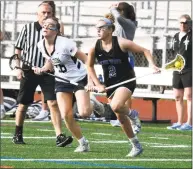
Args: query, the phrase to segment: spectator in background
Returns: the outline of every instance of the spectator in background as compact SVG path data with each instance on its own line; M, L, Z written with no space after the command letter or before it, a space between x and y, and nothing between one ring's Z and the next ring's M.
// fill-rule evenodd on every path
M115 31L113 34L116 36L120 37L133 41L135 34L135 33L137 26L136 15L133 6L125 2L118 2L120 3L115 3L110 6L110 14L105 15L110 18L112 19L110 20L115 20ZM135 134L139 133L141 129L141 125L138 115L139 117L139 113L135 110L132 110L131 107L131 99L127 99L129 100L125 103L127 104L129 109L130 109L130 113L129 114L132 125L133 130ZM130 50L128 53L128 57L130 65L134 68L135 61L134 60L134 56L132 52ZM114 122L115 124L115 126L121 124L117 121L113 122L112 120L112 126Z
M174 59L176 55L176 54L180 54L184 57L185 61L185 66L181 72L174 71L173 74L173 89L176 102L177 119L178 119L177 123L172 124L172 126L168 126L167 129L188 130L192 130L192 21L189 15L185 14L181 16L180 16L179 20L180 28L179 26L180 31L174 35L172 48ZM183 124L184 116L184 99L183 101L184 96L187 100L187 119L186 123Z
M21 80L20 84L20 88L18 96L18 100L19 104L16 113L16 122L15 133L12 140L14 144L26 144L23 140L23 128L25 116L28 105L32 103L34 98L34 93L37 86L40 85L41 89L44 94L44 98L47 102L51 113L51 117L52 123L54 127L56 135L56 146L63 147L71 143L73 140L71 136L67 136L62 133L61 116L56 100L55 90L54 89L55 85L55 81L54 77L46 75L39 76L35 74L32 69L23 72L21 69L17 69L17 78ZM51 6L48 4L42 3L38 6L37 15L38 21L30 23L25 25L20 33L15 45L15 53L20 57L23 50L23 58L27 61L31 63L35 67L43 67L45 60L37 47L37 43L42 39L42 29L43 21L47 18L53 16ZM28 67L28 65L22 64L23 68ZM20 67L20 63L18 63L17 67ZM22 77L24 72L25 78Z
M46 102L45 100L44 102L44 95L42 91L41 93L42 109L38 115L32 120L35 121L44 121L49 120L49 108ZM55 1L43 1L42 4L49 4L52 8L52 16L55 17L56 15L56 6L54 2ZM63 35L64 35L64 26L60 21L60 34Z
M6 110L5 112L4 101L4 97L2 88L0 88L0 98L1 96L0 100L0 104L1 110L0 109L1 113L0 111L1 115L0 113L0 119L3 119L5 116ZM3 34L0 29L0 41L4 40L3 39Z

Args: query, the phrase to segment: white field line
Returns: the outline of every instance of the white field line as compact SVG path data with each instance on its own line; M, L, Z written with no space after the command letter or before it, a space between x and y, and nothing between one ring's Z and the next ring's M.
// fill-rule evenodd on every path
M39 131L54 131L56 130L46 129L36 129Z
M156 143L142 142L140 142L146 146L149 145L151 147L164 148L162 147L167 148L189 148L193 146L185 145L178 145L170 144ZM99 144L122 144L127 143L127 144L129 143L130 145L129 141L115 140L89 140L89 142ZM56 137L37 137L31 136L33 137L27 136L29 137L24 137L24 139L56 139ZM2 136L2 134L0 138L3 139L12 139L12 136Z
M101 133L92 133L92 135L108 135L108 136L113 134Z
M51 123L51 120L47 121L35 121L29 120L25 120L25 123ZM0 122L3 123L15 123L15 120L1 120Z
M162 148L187 148L192 146L182 145L162 145L158 146L159 145L155 146L151 146L151 147Z
M168 140L170 138L160 137L148 137L154 139L159 139Z
M130 159L96 159L98 158L90 159L3 159L2 157L1 161L21 161L19 162L26 161L36 161L36 162L38 161L43 162L41 161L54 162L54 161L57 162L74 161L133 161L131 162L136 161L143 161L147 162L148 161L152 162L156 161L160 162L158 161L162 162L167 161L184 162L190 162L193 160L191 159L132 159L134 158Z

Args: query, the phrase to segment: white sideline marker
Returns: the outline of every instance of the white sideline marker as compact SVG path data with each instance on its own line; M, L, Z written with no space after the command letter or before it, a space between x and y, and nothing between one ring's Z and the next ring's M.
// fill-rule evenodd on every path
M177 145L169 144L157 143L141 142L145 146L149 145L149 147L164 148L188 148L192 146L186 145ZM91 142L91 140L88 142L99 144L122 144L127 143L127 144L130 142L123 140L92 140ZM54 139L57 137L40 137L29 136L25 137L22 138L26 139ZM2 136L2 134L0 138L3 139L12 139L12 136Z
M160 139L167 140L170 138L160 137L150 137L149 138L155 139L159 139L162 140Z
M113 134L101 133L92 133L92 135L108 135L108 136Z
M92 159L1 159L1 161L22 161L20 162L25 161L36 161L34 162L40 161L40 162L44 161L47 162L45 161L50 162L48 161L53 162L58 162L73 161L133 161L131 162L136 161L151 161L149 162L156 161L160 162L169 161L185 162L190 162L193 160L191 159L132 159L134 158L130 159L99 159L96 158Z

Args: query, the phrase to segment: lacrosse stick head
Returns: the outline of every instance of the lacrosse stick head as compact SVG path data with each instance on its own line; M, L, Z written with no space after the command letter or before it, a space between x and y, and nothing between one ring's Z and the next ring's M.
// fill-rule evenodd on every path
M9 68L10 66L11 70L18 69L24 70L28 70L32 67L31 64L26 61L25 62L21 56L20 58L18 54L14 54L14 55L10 57L9 62ZM17 65L20 65L20 62L23 62L21 63L29 66L24 68L23 68Z
M19 63L19 58L18 54L15 54L11 56L9 60L9 66L11 69L12 70L16 69L20 69L19 65L18 67Z
M181 71L182 71L185 65L185 60L183 56L179 54L177 54L174 60L173 60L165 65L164 67L166 70Z

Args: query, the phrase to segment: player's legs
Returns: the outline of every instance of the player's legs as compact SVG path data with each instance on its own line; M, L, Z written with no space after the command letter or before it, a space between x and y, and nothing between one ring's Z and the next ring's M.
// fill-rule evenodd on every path
M87 92L84 90L79 90L75 92L75 96L76 98L78 111L81 117L85 118L90 116L93 110L93 105L90 101L90 96L89 92Z
M25 78L21 79L20 85L20 89L17 100L19 104L17 109L16 111L15 124L16 122L15 134L13 138L13 142L16 144L24 144L22 134L23 136L23 129L24 121L27 109L29 104L30 104L33 102L35 90L38 84L38 80L36 75L33 74L33 72L28 72L26 73L25 74Z
M55 81L54 77L47 75L45 75L40 77L41 79L40 87L41 87L44 97L44 102L46 101L50 110L51 120L55 130L56 136L57 136L62 133L62 124L61 115L57 104L55 90Z
M126 104L124 103L129 99L127 98L131 98L131 95L132 93L128 88L124 87L121 87L117 88L113 96L113 97L110 102L110 105L112 109L116 114L117 118L120 122L122 130L124 131L130 141L132 145L132 149L130 153L127 155L130 157L134 157L142 153L143 150L138 140L137 136L134 135L129 118L128 117L128 108Z
M66 135L62 133L62 120L60 111L56 100L55 87L55 81L54 77L46 75L41 77L41 81L40 85L43 93L44 95L44 100L47 101L48 106L50 110L51 118L52 123L54 127L56 135L56 145L59 147L63 147L71 143L73 140L71 136L66 136Z

